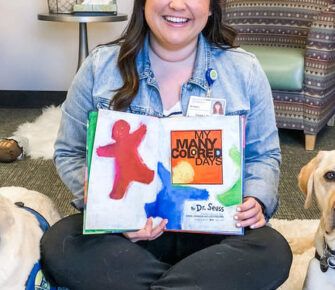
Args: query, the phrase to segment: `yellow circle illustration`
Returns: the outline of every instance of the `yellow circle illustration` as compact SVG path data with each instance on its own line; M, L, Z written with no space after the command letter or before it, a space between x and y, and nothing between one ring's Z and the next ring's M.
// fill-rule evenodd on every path
M185 184L190 183L193 181L194 177L194 172L193 168L189 163L185 161L181 161L179 164L172 169L172 183L175 184Z

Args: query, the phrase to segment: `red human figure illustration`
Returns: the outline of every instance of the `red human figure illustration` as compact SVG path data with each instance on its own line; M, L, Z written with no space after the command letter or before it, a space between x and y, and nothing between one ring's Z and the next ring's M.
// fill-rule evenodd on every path
M112 130L112 139L116 140L114 143L103 146L97 147L97 155L101 157L111 157L115 158L115 173L113 189L110 194L110 198L115 199L122 199L125 194L130 183L134 181L147 184L151 183L154 177L154 171L149 169L144 163L141 157L140 157L137 149L146 133L146 126L142 123L137 130L130 134L130 127L129 123L123 120L119 120L114 123Z

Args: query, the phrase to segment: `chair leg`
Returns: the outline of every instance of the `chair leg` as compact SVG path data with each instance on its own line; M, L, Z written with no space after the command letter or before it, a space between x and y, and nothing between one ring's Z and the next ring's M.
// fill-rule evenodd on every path
M316 141L316 135L311 135L305 134L305 150L311 151L309 150L314 150Z
M335 113L329 121L328 121L327 125L330 126L335 126Z

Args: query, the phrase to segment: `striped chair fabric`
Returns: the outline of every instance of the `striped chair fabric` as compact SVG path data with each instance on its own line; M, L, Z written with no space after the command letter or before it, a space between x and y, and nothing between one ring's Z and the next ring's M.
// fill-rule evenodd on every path
M283 0L279 1L269 0L226 0L222 2L225 23L236 29L238 33L237 45L256 45L295 48L305 48L305 62L303 89L299 91L285 91L273 90L273 95L276 114L277 127L303 130L306 136L306 141L312 136L311 146L306 144L306 149L314 149L316 135L335 113L335 0Z

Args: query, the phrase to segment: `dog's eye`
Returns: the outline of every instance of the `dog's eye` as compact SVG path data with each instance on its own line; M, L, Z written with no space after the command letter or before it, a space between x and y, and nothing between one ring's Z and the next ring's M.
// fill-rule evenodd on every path
M324 178L328 181L335 181L335 173L334 171L331 171L327 172L324 176Z

